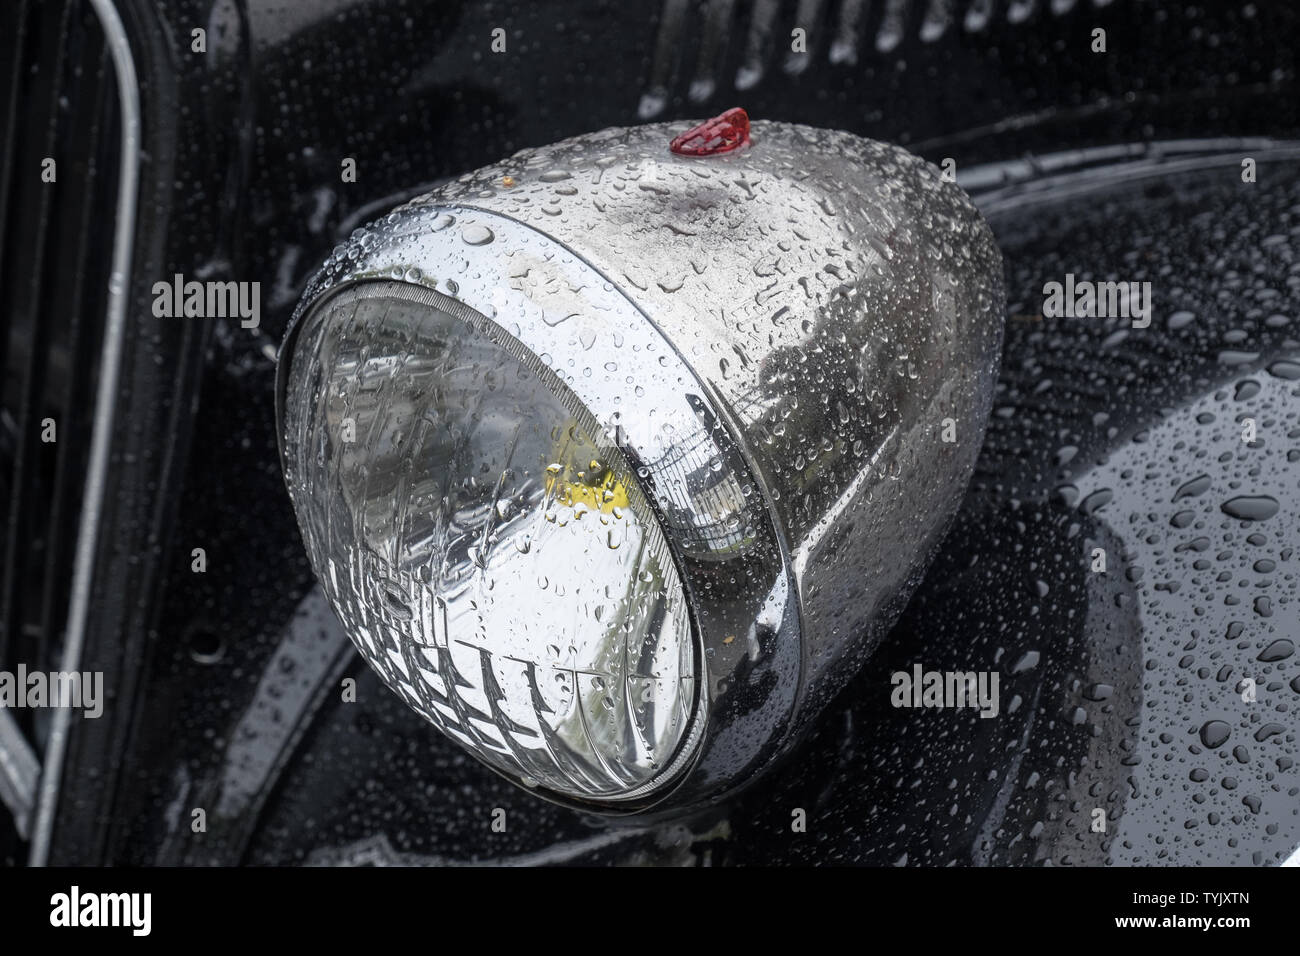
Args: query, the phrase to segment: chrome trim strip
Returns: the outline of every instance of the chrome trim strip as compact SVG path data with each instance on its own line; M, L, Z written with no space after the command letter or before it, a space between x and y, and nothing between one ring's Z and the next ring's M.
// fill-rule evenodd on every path
M115 409L124 337L135 224L140 150L141 116L137 76L129 42L123 22L112 0L89 0L102 27L113 61L121 112L120 165L116 219L104 338L89 459L83 494L62 668L65 672L79 672L90 602L110 447L115 421ZM28 861L31 866L43 866L47 862L72 713L66 706L55 710L40 779L37 812Z

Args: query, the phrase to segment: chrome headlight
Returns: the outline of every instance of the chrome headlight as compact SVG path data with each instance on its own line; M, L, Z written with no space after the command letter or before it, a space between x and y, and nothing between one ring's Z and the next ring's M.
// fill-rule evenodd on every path
M901 608L962 496L990 405L1002 330L1001 260L988 229L964 195L916 156L844 133L756 122L750 144L682 157L667 147L683 124L608 130L522 153L419 198L356 233L333 253L304 296L280 357L280 437L286 477L315 573L362 655L409 705L500 773L559 801L609 811L696 805L722 796L770 764L861 661Z

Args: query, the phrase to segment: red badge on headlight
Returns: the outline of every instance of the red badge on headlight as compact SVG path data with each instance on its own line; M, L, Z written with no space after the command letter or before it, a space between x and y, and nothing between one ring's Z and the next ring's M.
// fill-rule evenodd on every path
M707 156L727 152L749 143L749 119L745 110L737 106L675 137L670 144L671 151L679 155L696 156Z

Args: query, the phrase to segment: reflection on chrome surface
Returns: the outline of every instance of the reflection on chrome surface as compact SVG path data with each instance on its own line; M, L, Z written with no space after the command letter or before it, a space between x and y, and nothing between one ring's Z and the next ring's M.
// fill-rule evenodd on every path
M644 553L610 573L622 580L646 564L660 570L667 624L645 609L630 639L671 631L667 646L697 649L670 674L655 651L652 672L672 690L626 719L651 750L625 734L615 751L591 746L609 764L632 753L639 763L624 769L592 759L601 783L546 775L518 760L516 734L501 735L492 673L476 714L419 702L509 776L566 802L620 811L673 810L712 802L769 768L877 644L915 587L966 487L988 414L1002 330L1001 264L991 233L964 195L933 167L895 147L832 131L756 121L750 146L715 157L686 159L667 152L675 125L606 130L526 152L457 179L360 228L331 254L306 291L282 351L278 400L288 479L307 537L330 537L312 483L296 471L304 419L316 428L343 411L308 400L318 386L289 385L305 363L335 364L338 330L321 331L321 320L365 289L385 288L390 308L442 313L490 344L473 382L501 392L500 421L484 421L469 383L454 397L466 410L448 417L473 435L474 459L446 466L479 484L473 494L457 486L442 533L464 535L428 544L403 525L409 548L432 548L502 584L506 558L483 546L516 534L516 508L538 509L529 495L587 511L585 530L607 488L590 461L610 470L631 504L615 522L646 541ZM513 645L522 620L542 646L567 650L526 608L600 632L555 559L559 544L543 552L533 549L510 583L520 594L508 616L492 616L476 596L475 621L508 630L476 636L477 646ZM413 417L393 397L453 386L419 365L449 359L395 328L391 345L362 334L349 346L388 388L342 376L352 394L368 386L384 416ZM384 608L383 595L364 596L371 575L390 582L395 575L378 564L326 585L331 598ZM369 657L397 685L412 671L399 642L358 630ZM532 684L521 676L502 713L533 728ZM372 456L396 440L358 423L358 454ZM374 507L385 514L431 466L421 465ZM584 536L574 561L592 573L599 542ZM536 469L561 464L559 494ZM609 670L595 651L575 669ZM465 681L484 668L455 661ZM512 430L536 415L538 432ZM623 600L640 607L641 594L623 589ZM545 384L520 384L519 367ZM556 581L575 606L557 600ZM427 493L426 511L444 507Z

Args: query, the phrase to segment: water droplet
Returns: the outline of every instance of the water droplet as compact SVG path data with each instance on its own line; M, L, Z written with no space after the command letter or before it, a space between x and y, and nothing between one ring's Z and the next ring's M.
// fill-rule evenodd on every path
M1173 498L1175 502L1185 497L1200 496L1210 487L1211 479L1208 474L1203 474L1186 482L1177 489Z
M493 241L495 237L491 229L485 226L477 224L468 224L462 231L462 238L465 243L472 246L479 246L487 244Z
M1243 520L1254 521L1263 521L1277 514L1280 506L1278 501L1268 496L1239 496L1228 500L1221 505L1221 510L1229 516Z
M1271 642L1258 656L1258 660L1262 662L1273 662L1289 658L1294 654L1294 645L1292 641L1285 639L1281 639Z
M1212 720L1205 723L1200 730L1200 736L1204 745L1212 749L1216 749L1224 744L1230 736L1231 728L1227 723L1221 720Z

